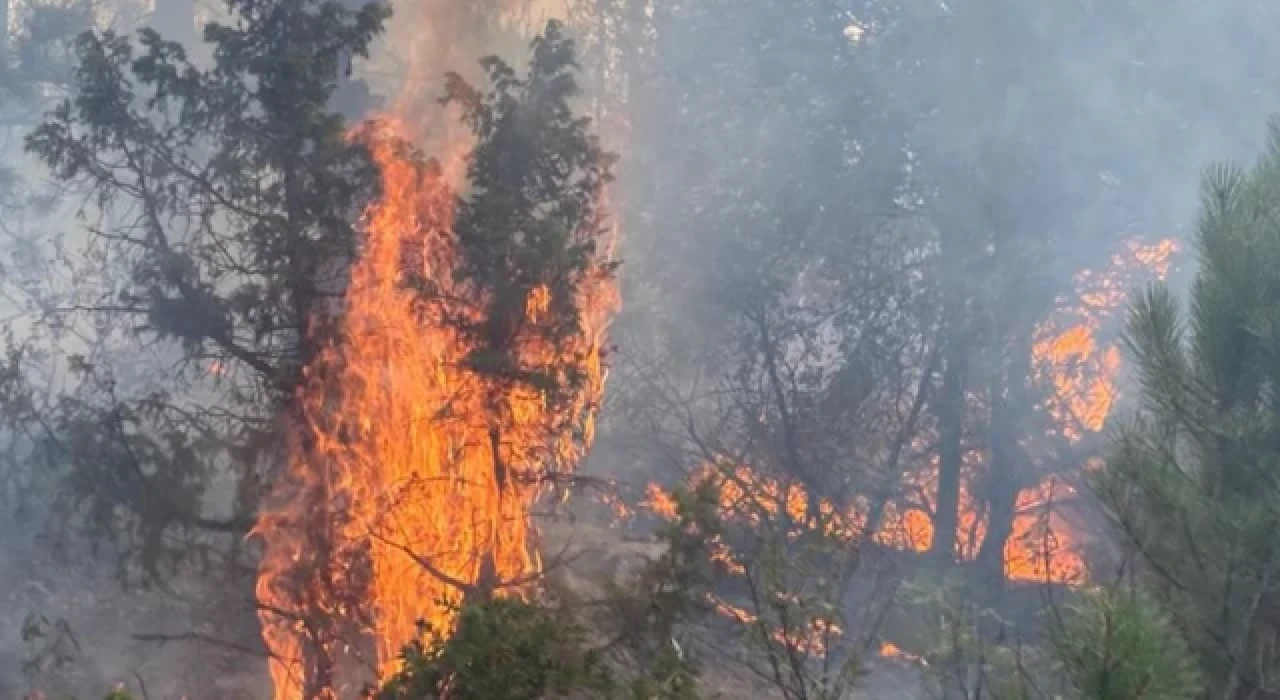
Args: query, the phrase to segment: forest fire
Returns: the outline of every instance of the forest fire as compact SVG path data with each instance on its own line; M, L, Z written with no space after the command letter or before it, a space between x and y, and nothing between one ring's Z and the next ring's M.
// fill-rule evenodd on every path
M1158 279L1165 279L1178 248L1173 240L1165 239L1153 244L1128 243L1123 250L1112 256L1110 267L1100 270L1084 270L1076 275L1077 299L1060 299L1058 316L1042 324L1038 330L1033 349L1033 375L1038 381L1051 383L1053 389L1042 407L1052 417L1061 435L1074 442L1087 433L1100 431L1110 411L1116 394L1115 383L1121 360L1119 347L1113 345L1099 346L1098 335L1104 324L1123 308L1129 290L1139 272Z
M1 589L0 698L368 700L519 700L556 697L945 697L1068 695L1249 698L1273 693L1280 660L1280 555L1269 547L1280 496L1268 478L1280 436L1274 417L1275 306L1263 291L1280 288L1280 251L1269 216L1280 191L1280 122L1266 123L1277 3L964 3L596 0L18 0L1 3L7 161L0 165L0 298L6 322L0 361Z
M396 671L402 646L423 634L448 635L457 603L476 597L524 593L540 568L530 511L560 475L574 467L592 440L592 421L604 384L602 336L619 298L601 245L568 299L556 298L547 284L531 285L504 320L504 373L480 361L493 355L473 330L493 323L494 293L458 271L470 261L456 231L461 176L473 144L451 134L442 165L415 158L403 145L429 131L398 113L354 137L366 139L381 171L383 191L362 222L365 239L345 293L340 331L307 369L298 420L291 431L289 473L255 532L265 544L257 589L263 635L272 656L270 669L277 700L346 696ZM540 385L511 378L527 366L556 382L556 400ZM569 335L547 331L555 311L576 308ZM594 220L570 234L578 244L602 233Z
M1005 576L1012 581L1071 583L1083 582L1087 570L1068 524L1051 506L1053 501L1070 497L1072 487L1051 476L1035 489L1026 489L1019 495L1013 531L1005 548ZM791 525L788 536L798 536L806 527L807 496L798 484L782 485L777 479L761 476L748 467L706 466L690 480L694 483L710 482L716 491L721 517L753 526L785 512ZM929 506L897 508L891 504L872 540L881 546L920 552L929 550L934 525L926 512ZM826 500L820 502L819 521L826 535L850 543L865 535L867 507L864 500L842 511ZM974 559L986 534L986 524L973 497L963 488L957 550L960 559ZM663 519L676 519L674 497L663 488L650 484L643 506ZM912 495L930 503L937 468L912 477ZM743 566L726 547L716 547L715 557L731 573L740 572Z
M1018 494L1012 528L1004 548L1004 575L1007 580L1017 582L1082 583L1087 575L1086 566L1070 525L1061 512L1053 507L1054 502L1070 499L1072 486L1051 475L1034 488L1024 489ZM879 544L899 549L920 552L928 551L933 535L933 495L936 491L937 468L935 460L929 469L909 477L907 505L901 508L890 507L875 538ZM975 451L967 456L966 471L962 474L956 547L957 558L968 561L976 557L987 535L987 523L981 503L976 499L969 488L982 455Z
M1102 271L1085 270L1076 276L1077 293L1074 299L1060 299L1056 317L1038 327L1032 353L1032 381L1047 388L1047 397L1038 408L1050 417L1050 434L1026 439L1064 440L1073 444L1102 429L1114 403L1120 360L1119 348L1098 339L1108 318L1123 307L1129 289L1143 277L1165 278L1178 246L1170 239L1152 244L1129 243ZM1055 503L1073 498L1074 489L1069 480L1050 470L1040 483L1017 494L1014 519L1004 550L1004 575L1008 581L1075 585L1086 582L1088 572L1076 531ZM817 522L828 535L850 542L865 536L885 547L909 551L927 552L932 539L938 463L935 455L921 468L904 475L901 501L888 503L875 533L865 533L868 505L864 499L842 508L821 500ZM816 524L805 516L810 500L800 485L763 474L743 464L704 465L690 477L691 483L710 483L717 497L722 518L758 528L763 518L775 522L784 513L792 536ZM964 457L955 555L962 560L975 559L987 534L986 511L971 489L987 455L980 449L970 449ZM656 484L649 487L643 507L665 519L677 517L672 494ZM723 546L714 553L730 573L741 573L743 565ZM1097 468L1096 459L1071 468ZM741 618L745 613L737 610L730 617Z
M255 529L265 546L257 590L264 638L273 658L270 668L277 700L336 697L395 672L401 646L421 634L448 635L456 605L472 597L523 593L540 569L529 515L555 475L573 469L592 440L592 419L603 390L603 332L618 300L610 275L586 275L572 294L580 315L568 337L545 332L560 301L548 284L529 284L505 321L504 352L514 367L548 368L556 378L581 377L566 400L476 360L495 351L469 330L489 325L494 292L466 277L467 249L457 234L459 197L474 142L445 125L413 123L423 98L406 94L387 118L354 136L366 140L381 171L383 192L363 221L364 243L345 292L340 331L308 367L298 412L290 424L289 477L275 489L273 507ZM1097 342L1101 319L1123 301L1121 280L1130 258L1147 267L1167 266L1169 247L1134 247L1104 275L1082 275L1076 323L1043 326L1034 348L1035 379L1053 386L1044 408L1069 440L1100 429L1113 401L1118 352ZM820 524L831 536L851 540L866 534L867 503L840 506L822 500L815 522L807 493L742 465L714 465L697 476L716 480L723 515L749 524L786 514L793 528ZM1070 486L1053 476L1018 495L1016 520L1005 551L1005 574L1012 580L1080 582L1087 574L1068 527L1047 505ZM932 526L928 504L937 463L905 475L921 502L891 503L872 537L883 546L920 551L928 547ZM972 559L985 535L985 517L965 484L961 500L959 556ZM444 161L425 163L404 146L431 133ZM649 508L671 518L669 493L651 488ZM742 567L723 543L714 555L731 571ZM608 253L596 252L602 270Z

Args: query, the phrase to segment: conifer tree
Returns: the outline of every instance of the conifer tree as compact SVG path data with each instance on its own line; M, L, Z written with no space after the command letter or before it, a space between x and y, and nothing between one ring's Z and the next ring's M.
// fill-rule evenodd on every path
M1055 639L1055 656L1062 663L1065 673L1081 700L1130 700L1134 698L1147 698L1151 700L1192 700L1203 695L1203 681L1195 660L1165 612L1156 601L1139 591L1118 590L1091 593L1069 608L1062 617L1063 624Z
M368 3L356 12L325 0L227 0L228 22L207 24L203 34L213 59L208 67L192 62L185 47L146 27L134 38L110 30L84 32L76 41L71 97L55 107L27 140L27 149L50 167L56 180L83 193L88 242L70 264L69 283L42 294L52 355L65 354L77 378L51 392L12 390L27 401L8 401L7 417L15 431L30 434L35 462L67 478L59 521L80 525L118 546L132 571L153 578L193 559L209 563L209 537L236 542L251 528L261 484L274 464L276 422L321 339L326 307L341 290L346 266L356 251L356 218L377 191L377 172L364 146L347 139L345 121L329 104L352 57L364 56L389 14L384 4Z
M1204 176L1201 209L1195 241L1201 263L1185 308L1166 284L1151 286L1132 307L1127 336L1141 390L1137 415L1117 433L1112 454L1096 485L1134 559L1130 563L1143 590L1165 608L1206 673L1212 696L1225 699L1275 697L1280 688L1273 642L1280 630L1279 550L1275 534L1280 517L1277 471L1280 460L1280 252L1280 122L1272 122L1267 148L1252 169L1216 164Z

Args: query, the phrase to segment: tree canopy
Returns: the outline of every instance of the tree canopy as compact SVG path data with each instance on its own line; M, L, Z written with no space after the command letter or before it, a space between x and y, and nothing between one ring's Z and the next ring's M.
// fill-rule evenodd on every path
M1100 480L1099 491L1112 512L1143 585L1167 608L1199 657L1217 698L1265 697L1274 690L1273 663L1266 641L1274 633L1277 557L1273 534L1280 514L1274 472L1280 425L1276 422L1275 399L1280 340L1276 301L1280 288L1280 230L1276 217L1280 194L1280 123L1272 123L1267 149L1250 169L1224 164L1211 167L1205 175L1195 241L1200 265L1185 305L1167 285L1151 286L1133 306L1127 338L1141 391L1137 412L1121 431Z

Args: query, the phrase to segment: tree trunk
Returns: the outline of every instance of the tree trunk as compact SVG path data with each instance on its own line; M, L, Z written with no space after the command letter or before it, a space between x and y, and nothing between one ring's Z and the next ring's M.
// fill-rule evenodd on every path
M1014 342L1009 362L1001 364L990 389L991 409L989 432L989 463L984 496L987 503L988 520L986 534L977 556L977 563L983 582L998 589L1005 582L1004 553L1016 517L1017 499L1023 484L1019 467L1018 424L1018 409L1029 404L1025 391L1026 382L1031 370L1031 349L1028 342ZM1026 329L1025 337L1030 338L1030 329Z
M989 459L985 493L987 512L987 529L975 561L984 585L999 587L1004 584L1004 552L1008 538L1012 533L1019 487L1016 475L1012 423L1013 418L1009 399L1000 395L1001 384L993 381L992 394L991 423L989 429Z
M963 444L966 380L969 358L968 342L961 330L962 301L950 301L948 305L947 333L942 387L936 409L940 435L938 484L936 493L932 540L930 550L932 558L943 564L953 563L959 516L959 497L963 456Z

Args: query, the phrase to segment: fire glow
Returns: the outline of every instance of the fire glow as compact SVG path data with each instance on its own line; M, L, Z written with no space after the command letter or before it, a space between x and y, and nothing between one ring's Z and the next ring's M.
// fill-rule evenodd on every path
M1053 318L1038 327L1032 350L1032 381L1049 389L1039 409L1050 417L1053 428L1044 438L1075 443L1102 430L1116 398L1121 355L1116 345L1098 340L1105 323L1126 304L1128 290L1142 277L1166 278L1178 246L1169 238L1152 244L1130 242L1101 270L1086 270L1076 275L1076 297L1058 300L1059 307ZM1068 479L1052 472L1034 487L1023 489L1017 497L1013 526L1004 549L1004 575L1009 581L1077 585L1087 582L1088 572L1078 535L1056 503L1071 499L1076 494ZM879 545L906 551L927 552L933 536L933 508L938 476L936 455L923 467L904 475L902 503L889 503L875 533L866 533L868 505L862 498L842 509L822 500L816 520L828 535L849 543L865 537ZM747 465L727 464L704 465L690 477L691 484L709 482L717 495L721 517L751 527L786 513L793 535L816 522L806 516L811 502L801 486L763 474ZM964 457L955 555L963 561L976 557L987 531L987 522L970 486L986 455L972 449ZM667 520L677 517L672 493L657 485L650 485L641 506ZM742 574L744 566L726 546L718 546L712 554L730 574ZM722 603L730 618L742 619L746 613ZM1078 466L1082 469L1099 469L1096 458Z
M581 331L553 346L532 333L517 339L518 357L586 377L568 406L551 410L540 392L486 376L470 368L471 341L448 322L483 310L484 295L454 275L465 259L452 227L464 156L472 145L448 127L442 168L432 169L406 155L400 144L430 130L410 118L420 102L406 100L373 130L363 132L381 170L383 195L365 214L361 255L354 265L342 308L342 333L308 366L297 415L289 427L289 470L254 532L264 542L257 592L276 700L338 697L396 671L401 646L418 636L420 620L438 634L449 634L455 604L471 592L520 594L540 568L530 514L546 490L546 480L513 478L506 464L531 473L563 472L577 464L592 440L592 417L604 390L603 335L619 299L612 278L590 278L577 292ZM1124 300L1109 288L1079 298L1085 321L1041 328L1035 351L1036 378L1052 383L1055 397L1045 406L1071 440L1100 429L1112 405L1118 353L1098 343L1099 314L1109 313ZM1045 521L1038 512L1060 486L1053 477L1019 496L1019 513L1004 561L1010 579L1082 580L1085 569L1065 527L1049 518L1050 538L1030 536ZM722 484L721 502L727 513L750 518L756 509L734 510L745 497L789 511L809 502L805 495L735 464ZM875 538L887 546L920 550L929 542L932 524L925 510L908 506L888 514ZM841 537L856 537L865 519L856 508L843 513L824 503L822 521ZM523 320L535 327L548 309L548 289L529 289ZM1132 255L1147 267L1167 266L1168 251L1135 248ZM962 530L981 532L982 525L970 497L962 496ZM937 466L925 466L907 477L928 494ZM437 292L428 298L406 283L410 277L428 280ZM665 492L654 487L649 507L662 514ZM1059 544L1050 553L1036 547L1052 538ZM732 564L727 548L717 556ZM725 464L706 471L724 474Z
M401 113L361 132L381 170L382 194L363 219L364 240L344 297L340 332L309 368L300 395L300 414L289 432L289 470L254 532L265 545L256 590L276 700L346 697L397 671L402 646L421 635L420 622L436 635L449 635L457 604L470 596L525 594L540 568L530 513L556 475L574 468L592 441L593 417L604 386L603 333L619 302L611 275L586 275L575 291L578 331L553 343L538 332L552 297L546 286L530 289L510 348L519 366L554 367L558 376L576 376L572 397L553 406L543 391L477 369L472 361L475 340L458 327L481 322L487 294L456 274L467 254L454 233L454 213L469 141L451 140L440 168L410 157L402 145L428 130ZM600 245L595 270L606 267L607 246ZM580 235L599 234L589 225Z

